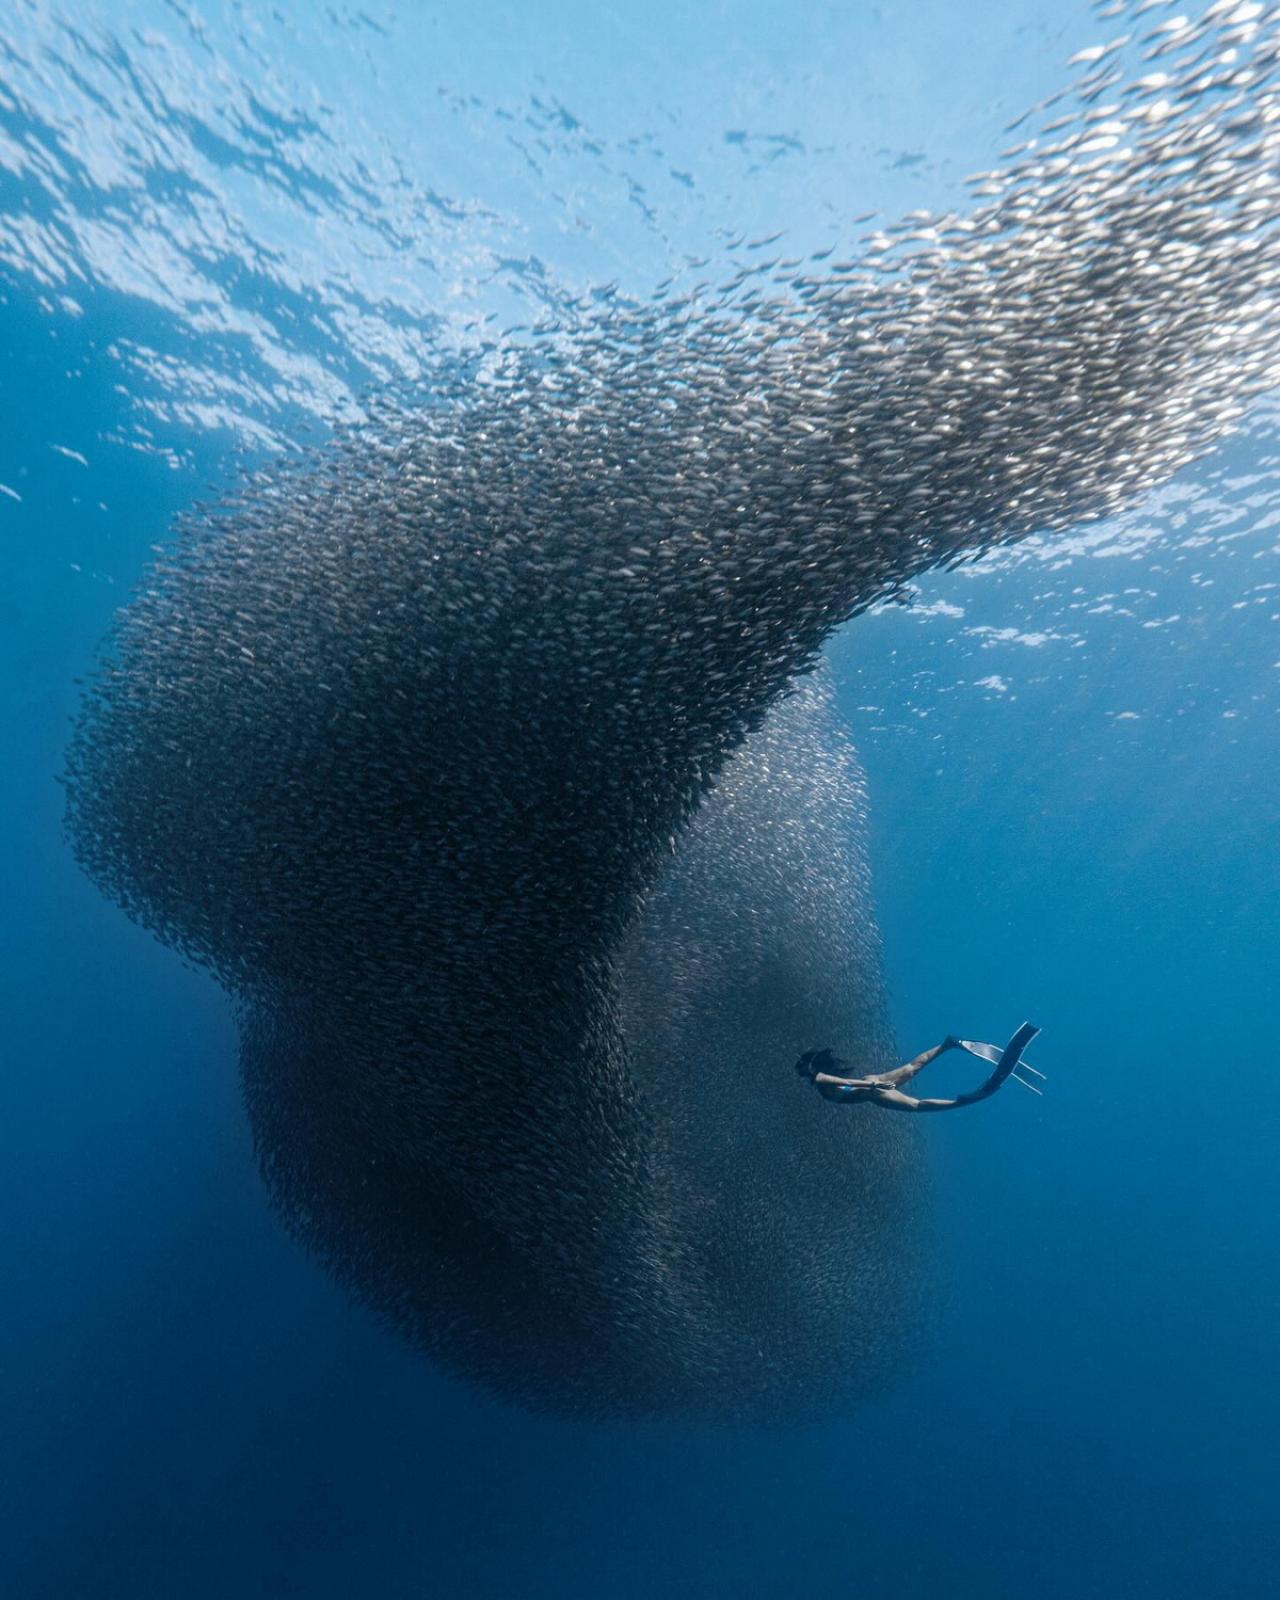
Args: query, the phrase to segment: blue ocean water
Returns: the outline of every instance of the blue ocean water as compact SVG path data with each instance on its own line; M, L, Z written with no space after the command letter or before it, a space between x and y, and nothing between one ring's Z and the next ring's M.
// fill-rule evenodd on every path
M854 1421L790 1431L570 1424L534 1419L445 1380L382 1332L282 1236L254 1170L222 994L121 917L79 874L62 839L60 773L80 676L172 517L273 450L322 434L372 387L412 380L431 358L528 324L567 293L648 293L754 249L852 249L857 215L962 203L964 174L992 163L1013 117L1061 83L1064 60L1101 26L1083 3L874 8L654 5L622 14L567 2L472 10L120 3L81 9L17 4L0 24L0 140L2 669L6 1038L0 1095L10 1154L1 1168L0 1593L34 1597L519 1596L1264 1596L1274 1591L1280 1228L1268 1049L1277 988L1280 657L1275 418L1264 404L1234 439L1122 518L994 554L848 626L829 652L871 789L873 861L897 1038L912 1051L952 1030L999 1040L1026 1014L1043 1025L1044 1100L1017 1093L926 1128L945 1290L937 1346Z

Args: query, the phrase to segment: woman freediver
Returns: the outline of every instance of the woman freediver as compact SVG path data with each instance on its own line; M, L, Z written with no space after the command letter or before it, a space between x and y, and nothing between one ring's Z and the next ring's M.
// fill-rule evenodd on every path
M915 1112L943 1111L969 1105L993 1096L1011 1077L1036 1094L1043 1092L1023 1074L1045 1077L1023 1059L1023 1052L1041 1030L1028 1022L1021 1025L1004 1048L948 1036L942 1043L927 1050L899 1068L887 1072L858 1077L844 1076L839 1070L847 1065L828 1049L805 1053L795 1065L798 1072L809 1079L825 1098L842 1103L870 1103L887 1108ZM959 1048L991 1064L994 1070L977 1089L954 1097L921 1099L902 1093L899 1086L907 1082L946 1051Z

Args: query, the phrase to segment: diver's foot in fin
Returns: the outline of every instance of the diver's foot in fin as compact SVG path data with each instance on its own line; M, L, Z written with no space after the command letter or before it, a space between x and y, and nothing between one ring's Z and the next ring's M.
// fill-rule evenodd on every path
M997 1075L1011 1076L1025 1088L1040 1096L1044 1092L1030 1079L1035 1078L1045 1082L1045 1076L1023 1059L1023 1052L1041 1030L1031 1023L1024 1023L1014 1034L1002 1053L997 1068Z
M1032 1079L1044 1082L1046 1076L1023 1059L1023 1052L1041 1030L1034 1025L1025 1022L1014 1034L1004 1048L977 1041L961 1039L954 1040L959 1047L995 1068L990 1083L993 1090L1011 1076L1032 1093L1044 1094Z

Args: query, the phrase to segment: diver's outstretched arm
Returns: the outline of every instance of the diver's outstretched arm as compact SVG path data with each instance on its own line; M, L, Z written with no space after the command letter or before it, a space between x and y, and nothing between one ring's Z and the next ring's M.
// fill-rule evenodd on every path
M942 1043L923 1052L904 1065L885 1073L856 1078L844 1075L836 1070L848 1065L828 1049L808 1052L800 1057L795 1070L820 1086L824 1084L853 1084L863 1085L874 1082L895 1086L910 1079L944 1052L953 1048L963 1048L963 1042L953 1036L948 1036Z

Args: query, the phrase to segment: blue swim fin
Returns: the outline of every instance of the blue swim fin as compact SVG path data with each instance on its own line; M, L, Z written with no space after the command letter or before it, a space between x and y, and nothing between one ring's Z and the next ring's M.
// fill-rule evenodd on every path
M1022 1060L1023 1052L1041 1030L1028 1022L1024 1022L1014 1034L1003 1049L990 1044L962 1039L958 1042L965 1050L996 1068L993 1077L996 1087L1012 1075L1025 1087L1038 1094L1043 1092L1018 1073L1025 1070L1043 1081L1045 1075Z

